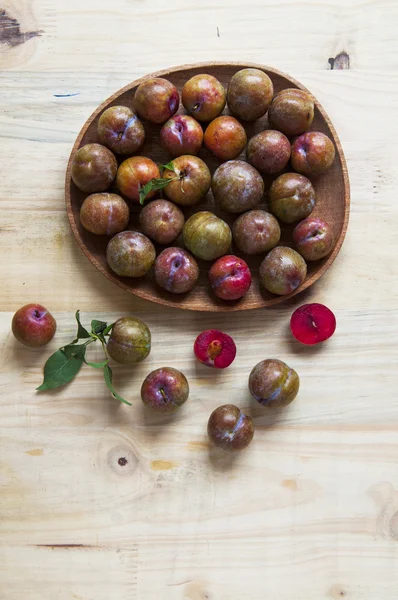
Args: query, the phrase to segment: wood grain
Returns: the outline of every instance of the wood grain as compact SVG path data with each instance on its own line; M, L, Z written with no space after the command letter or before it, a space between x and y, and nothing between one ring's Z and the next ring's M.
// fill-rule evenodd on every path
M152 270L147 276L136 279L120 277L109 268L106 258L106 247L110 238L91 234L82 227L80 220L80 208L87 194L78 189L72 180L71 173L74 157L77 150L86 144L98 142L98 121L103 111L112 106L121 105L131 107L136 89L143 81L156 77L164 77L173 83L180 93L185 82L195 75L204 72L214 76L227 88L231 77L239 70L245 68L256 68L265 71L272 80L275 94L286 88L296 87L310 93L305 87L291 77L272 68L252 63L227 63L208 62L180 66L147 75L116 92L96 109L83 126L75 142L67 166L65 187L66 209L72 230L78 244L86 256L103 275L126 291L141 298L166 306L190 310L216 312L230 312L267 307L281 303L309 288L322 276L333 263L342 246L347 231L350 202L350 188L346 162L340 141L330 119L318 101L314 97L315 115L311 130L326 133L336 146L336 157L332 166L324 175L313 180L316 197L316 205L312 215L323 219L331 225L336 242L333 250L329 256L319 261L308 263L306 279L300 287L286 296L276 296L263 288L259 282L258 269L263 256L250 256L243 254L234 246L231 251L247 261L253 276L252 284L247 294L237 302L226 302L218 299L209 289L208 278L209 262L200 261L200 278L194 289L187 294L174 295L159 288L154 281ZM161 147L159 141L160 126L145 123L146 133L145 143L136 154L149 157L159 164L166 164L171 158ZM201 202L185 212L186 219L199 210L206 210L216 214L232 226L235 216L219 209L210 190ZM268 126L266 116L245 126L248 139ZM221 162L203 146L199 155L206 163L213 174ZM292 247L292 232L295 226L282 225L281 245ZM134 230L140 229L138 217L140 207L130 203L131 217L128 228ZM264 177L266 193L276 177ZM241 160L247 159L244 150L237 158ZM265 197L259 207L267 208ZM178 112L185 113L181 105ZM223 113L229 114L227 107Z
M398 380L397 163L398 44L396 34L398 6L395 0L267 1L242 3L238 0L193 5L181 0L113 0L112 6L92 1L7 0L2 6L21 23L21 32L44 32L13 48L0 42L0 202L0 343L0 600L205 600L397 600L398 522ZM81 125L107 96L147 73L183 62L243 60L271 64L297 78L320 100L338 131L348 163L352 195L350 225L343 248L330 270L308 291L278 307L235 314L193 313L160 307L129 295L107 280L84 258L71 234L64 206L64 179L67 160ZM134 314L145 320L153 331L153 353L135 370L115 367L115 384L135 405L131 408L118 406L107 393L99 374L84 367L76 382L54 394L35 395L34 388L41 382L41 368L49 353L74 336L73 312L80 307L85 323L95 315L111 321L124 314ZM281 358L297 369L302 381L300 395L288 411L273 415L250 403L246 386L249 370L258 360L269 357ZM168 364L182 369L191 381L191 398L176 419L165 423L144 416L138 396L140 382L151 369ZM252 412L257 434L250 448L234 461L208 450L205 431L208 414L217 404L230 401ZM309 350L292 343L287 326L293 308L307 301L324 302L337 313L337 334L322 348ZM58 334L45 350L22 349L12 338L9 327L14 310L31 300L46 304L58 320ZM221 375L196 364L190 351L197 332L216 326L236 337L238 356L231 368ZM331 70L327 60L345 50L350 56L350 70Z

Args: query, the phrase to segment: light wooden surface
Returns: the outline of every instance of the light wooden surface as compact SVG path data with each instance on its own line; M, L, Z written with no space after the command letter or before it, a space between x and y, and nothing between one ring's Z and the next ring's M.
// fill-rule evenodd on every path
M398 593L398 327L397 232L398 46L397 41L398 3L392 0L266 1L199 3L152 0L67 0L5 0L0 11L0 198L1 355L0 394L0 600L341 600L396 600ZM335 125L345 150L351 182L352 210L346 243L332 268L309 292L278 308L236 315L202 315L163 309L132 297L104 279L81 253L71 235L65 214L63 189L66 161L77 132L94 108L115 90L144 73L181 63L201 60L247 60L272 65L300 80L319 98ZM129 313L143 318L153 331L153 349L149 359L134 370L115 368L116 384L135 405L130 409L110 399L99 374L84 368L76 381L58 393L35 394L47 355L74 335L73 312L79 307L85 321L94 315L110 320ZM275 414L249 402L246 379L253 364L265 357L281 357L298 370L302 383L299 397L288 410ZM137 390L148 371L165 364L181 368L191 380L191 399L174 419L166 422L144 415ZM248 451L232 460L207 448L205 429L209 412L218 404L232 401L255 415L256 436ZM292 343L287 327L292 308L307 300L324 302L335 311L339 325L335 336L322 349L304 349ZM25 350L14 341L10 332L11 315L20 305L33 301L43 302L58 319L58 332L49 349ZM227 373L216 373L196 364L190 351L196 333L207 327L218 327L236 337L238 357ZM351 68L331 71L329 61L344 51L334 64Z

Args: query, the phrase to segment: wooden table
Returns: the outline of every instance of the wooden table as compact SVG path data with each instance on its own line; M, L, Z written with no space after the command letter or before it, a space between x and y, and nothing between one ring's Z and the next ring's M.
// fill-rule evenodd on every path
M222 0L204 5L185 1L135 0L94 1L6 0L0 12L1 315L0 600L323 600L396 600L398 592L398 384L397 178L398 2L391 0L309 2ZM268 64L294 75L318 97L334 122L346 153L352 188L352 213L346 242L333 267L310 292L275 309L221 316L165 310L132 297L105 280L78 250L66 220L63 189L65 166L75 135L94 108L114 91L142 74L184 62L232 59ZM98 372L85 367L74 383L56 393L35 394L43 364L50 352L73 338L75 328L73 314L78 307L85 323L95 315L109 321L130 313L146 321L154 334L151 357L135 369L115 368L116 386L135 404L131 409L111 399ZM280 357L297 369L302 379L300 395L287 411L272 413L250 403L246 381L252 365L266 357ZM138 392L144 375L165 363L182 369L191 381L191 401L168 422L144 414ZM226 401L246 408L255 417L256 435L251 448L234 459L208 449L205 427L210 411ZM293 342L287 327L292 309L305 301L323 301L335 311L339 325L335 336L321 348L307 349ZM49 348L26 350L14 340L9 328L13 311L31 300L46 304L58 321L58 333ZM234 335L239 350L236 362L223 374L201 367L191 356L195 334L213 326Z

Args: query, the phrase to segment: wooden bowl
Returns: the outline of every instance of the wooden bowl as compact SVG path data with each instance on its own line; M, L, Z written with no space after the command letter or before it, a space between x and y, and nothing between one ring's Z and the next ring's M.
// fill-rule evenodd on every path
M85 254L104 276L132 294L159 304L197 311L232 311L253 309L275 305L310 287L321 277L334 261L342 245L348 224L350 197L349 182L346 163L341 145L333 125L319 102L315 99L315 116L311 129L323 132L333 139L337 152L333 166L322 176L313 180L317 201L313 216L320 216L332 225L337 243L332 253L323 260L308 264L308 273L305 282L291 294L284 296L275 296L260 287L258 276L258 267L263 257L249 257L242 255L252 269L253 282L248 294L238 301L225 302L216 298L208 288L207 273L211 263L200 261L201 275L197 285L189 294L173 295L156 286L151 272L145 277L136 279L119 277L108 268L105 252L109 239L105 236L96 236L84 230L80 223L79 214L80 207L86 195L75 186L71 179L71 165L74 154L82 145L97 141L97 123L100 115L109 106L123 104L131 107L135 90L140 83L154 76L167 78L180 90L185 82L194 75L203 72L214 75L226 86L233 74L242 68L251 67L263 70L271 77L276 93L287 87L296 87L309 92L306 88L289 76L269 67L255 64L211 62L180 66L150 74L137 80L118 91L99 106L86 122L78 136L72 150L66 173L66 207L72 230L79 245ZM145 123L146 142L136 154L150 157L157 163L166 163L171 159L159 144L160 126ZM210 191L203 202L185 211L187 217L199 210L211 210L231 224L236 217L223 213L215 206L213 197ZM246 125L248 139L268 126L267 118L263 117L257 121ZM221 163L204 147L199 155L208 165L212 173ZM128 228L139 229L138 218L140 206L130 204L132 217ZM282 226L281 244L291 246L291 235L293 226ZM266 190L273 178L265 178ZM185 112L181 105L178 112ZM236 254L241 254L233 249Z

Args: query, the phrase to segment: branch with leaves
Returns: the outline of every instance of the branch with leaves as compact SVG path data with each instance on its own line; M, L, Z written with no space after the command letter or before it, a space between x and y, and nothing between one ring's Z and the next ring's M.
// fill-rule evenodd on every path
M148 194L154 191L161 190L166 187L172 181L181 180L181 188L183 192L183 176L178 176L175 169L173 162L172 161L164 165L162 163L160 166L163 175L164 170L168 170L174 172L177 176L175 177L163 178L165 177L158 178L154 178L151 180L139 190L139 201L141 205L143 205Z
M113 373L109 364L109 358L106 348L106 337L110 335L114 323L109 325L105 322L93 319L91 323L91 333L81 324L79 309L75 315L78 327L76 337L70 344L62 347L49 357L44 367L44 379L42 384L37 389L37 391L44 391L58 388L72 381L76 376L84 363L89 366L103 371L104 378L105 382L113 397L123 403L131 406L131 403L124 399L114 390L112 382ZM99 341L103 348L105 356L105 360L100 362L91 362L86 360L86 350L89 345Z

